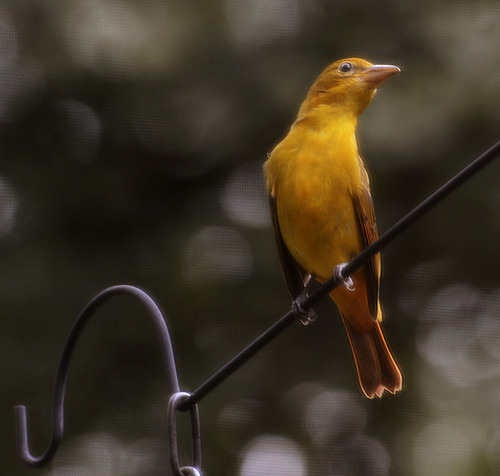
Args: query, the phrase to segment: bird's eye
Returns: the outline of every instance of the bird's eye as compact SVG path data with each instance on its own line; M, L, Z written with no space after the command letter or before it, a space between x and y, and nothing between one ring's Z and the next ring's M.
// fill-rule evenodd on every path
M353 65L349 62L344 62L339 66L338 70L343 73L346 73L352 70L353 69Z

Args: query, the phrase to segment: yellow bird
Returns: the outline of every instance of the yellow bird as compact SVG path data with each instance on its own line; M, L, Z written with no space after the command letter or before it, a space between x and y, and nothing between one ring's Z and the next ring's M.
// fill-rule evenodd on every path
M349 261L378 238L368 176L358 151L356 129L358 117L370 103L378 86L386 79L400 71L399 67L388 65L374 65L357 57L336 61L324 70L311 87L288 134L273 150L264 166L267 188L270 198L274 229L285 283L293 300L305 297L307 283L312 275L318 282L323 282L332 276L337 266ZM368 398L381 397L385 390L394 393L402 388L402 377L385 341L381 326L382 314L379 300L380 258L377 254L345 282L330 293L338 308L345 326L353 353L362 391Z

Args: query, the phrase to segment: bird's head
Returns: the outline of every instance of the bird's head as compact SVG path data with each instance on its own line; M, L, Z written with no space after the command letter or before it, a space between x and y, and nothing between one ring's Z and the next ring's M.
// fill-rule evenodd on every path
M351 112L357 116L362 113L371 101L378 86L384 81L396 73L400 72L400 67L389 65L375 65L365 60L358 58L347 58L335 62L326 68L319 76L310 89L307 97L301 109L305 113L320 106L331 106Z

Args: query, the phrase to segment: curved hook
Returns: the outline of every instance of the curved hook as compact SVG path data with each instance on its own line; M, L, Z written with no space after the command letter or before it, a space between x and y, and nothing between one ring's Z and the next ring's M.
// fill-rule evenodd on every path
M158 306L150 296L139 288L127 285L117 285L104 290L94 297L83 310L77 319L67 339L60 359L54 389L52 416L52 433L51 440L47 449L43 455L38 457L32 455L29 450L26 406L22 405L16 406L15 411L17 434L17 444L18 452L23 462L32 467L38 467L47 463L55 454L63 437L64 427L64 402L68 368L71 357L77 341L85 325L91 316L105 301L113 296L122 294L129 295L136 298L144 305L155 324L160 336L164 366L169 393L179 393L179 386L173 350L169 332L164 318Z

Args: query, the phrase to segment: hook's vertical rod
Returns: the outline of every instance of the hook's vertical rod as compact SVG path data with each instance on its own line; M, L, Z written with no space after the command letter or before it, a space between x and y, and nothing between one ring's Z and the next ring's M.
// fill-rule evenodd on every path
M152 318L160 336L164 368L169 392L171 394L179 392L179 386L173 350L170 336L166 322L158 306L148 294L136 287L125 285L118 285L104 290L92 299L83 310L77 319L68 337L61 356L57 372L54 390L52 413L52 434L50 443L44 454L38 457L32 455L29 449L27 415L26 407L22 405L16 406L15 411L17 434L17 446L19 455L26 464L33 467L39 467L49 462L56 452L62 439L64 430L64 402L69 362L78 339L84 327L93 313L110 297L122 294L134 297L144 305Z

